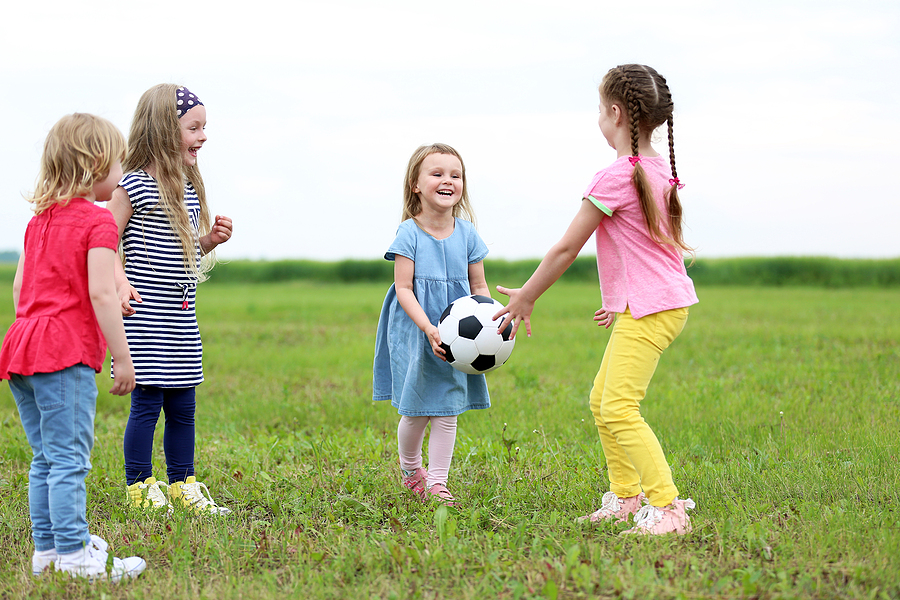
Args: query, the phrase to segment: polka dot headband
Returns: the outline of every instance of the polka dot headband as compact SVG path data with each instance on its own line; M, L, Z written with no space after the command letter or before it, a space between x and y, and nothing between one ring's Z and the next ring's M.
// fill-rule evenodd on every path
M176 90L176 100L177 117L180 118L192 108L199 105L203 105L199 98L189 91L186 87L182 86Z

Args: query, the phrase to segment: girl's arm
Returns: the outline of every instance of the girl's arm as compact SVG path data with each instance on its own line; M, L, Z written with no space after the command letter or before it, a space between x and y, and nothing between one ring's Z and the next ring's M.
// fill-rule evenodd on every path
M401 255L396 255L394 268L395 274L395 289L399 304L420 330L424 332L430 341L433 352L438 358L445 360L445 352L440 346L441 341L437 326L431 323L415 296L413 289L414 267L414 261Z
M121 261L117 259L115 267L114 279L123 317L135 314L135 310L129 303L133 299L139 303L142 302L140 295L134 287L129 283ZM120 240L124 236L124 231L133 213L133 209L128 195L124 188L117 187L106 207L112 212L116 221Z
M226 242L232 237L233 229L233 224L232 219L226 216L216 215L214 224L209 234L200 238L201 253L204 255L210 252L220 244Z
M24 258L24 249L19 258L13 284L14 313L17 312L17 308L23 282Z
M114 360L114 384L110 392L115 395L124 395L130 393L135 387L135 373L120 312L119 304L114 277L115 265L119 260L116 252L108 248L97 247L88 250L88 279L90 298L97 320Z
M496 287L499 292L509 296L510 300L505 308L494 315L494 319L507 315L497 330L502 331L509 323L513 322L512 338L514 337L520 324L524 321L527 335L531 335L530 315L533 311L535 302L566 270L572 263L591 235L601 222L604 213L589 201L583 199L581 207L562 238L553 246L524 286L519 289L508 289L500 286Z
M468 265L468 277L471 294L475 294L490 297L490 290L485 278L483 261Z

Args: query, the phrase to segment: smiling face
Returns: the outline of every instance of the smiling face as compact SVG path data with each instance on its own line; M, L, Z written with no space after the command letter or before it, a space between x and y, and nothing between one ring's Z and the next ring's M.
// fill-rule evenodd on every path
M196 164L197 160L197 153L207 139L204 130L206 123L206 110L204 105L199 105L187 111L179 120L179 124L181 129L182 141L182 158L184 166L192 166Z
M421 165L418 178L413 191L420 199L423 209L428 209L442 211L451 209L461 200L463 189L463 175L462 164L458 158L450 154L433 153L425 157Z

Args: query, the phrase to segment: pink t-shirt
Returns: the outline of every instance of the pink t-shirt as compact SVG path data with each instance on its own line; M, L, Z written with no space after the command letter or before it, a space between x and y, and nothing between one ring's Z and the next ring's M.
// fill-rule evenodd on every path
M22 283L15 320L7 332L0 349L0 379L9 379L11 373L29 376L38 373L51 373L81 363L100 371L105 357L107 346L95 316L89 293L87 254L90 248L108 248L115 251L118 244L118 229L111 212L86 200L77 198L65 205L57 204L30 220L25 235Z
M618 159L611 165L595 175L583 196L603 212L604 216L595 233L599 275L603 306L606 311L621 313L628 306L635 320L660 311L689 306L698 302L692 281L687 275L681 253L670 245L657 243L652 239L644 221L638 195L631 180L633 168L627 156ZM641 158L641 163L647 175L661 214L666 214L664 194L672 174L667 161L662 156Z

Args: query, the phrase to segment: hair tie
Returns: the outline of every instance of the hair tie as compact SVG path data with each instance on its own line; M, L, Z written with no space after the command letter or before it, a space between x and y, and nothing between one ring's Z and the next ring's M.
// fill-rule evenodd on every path
M629 161L633 167L638 163L641 162L641 158L643 158L639 155L635 156L629 156Z
M670 179L669 178L669 182L670 186L677 186L678 189L683 189L685 186L685 184L681 183L679 179L680 178L675 177Z
M190 109L203 104L198 97L189 91L187 87L181 86L176 91L176 103L177 117L180 118L186 114Z

